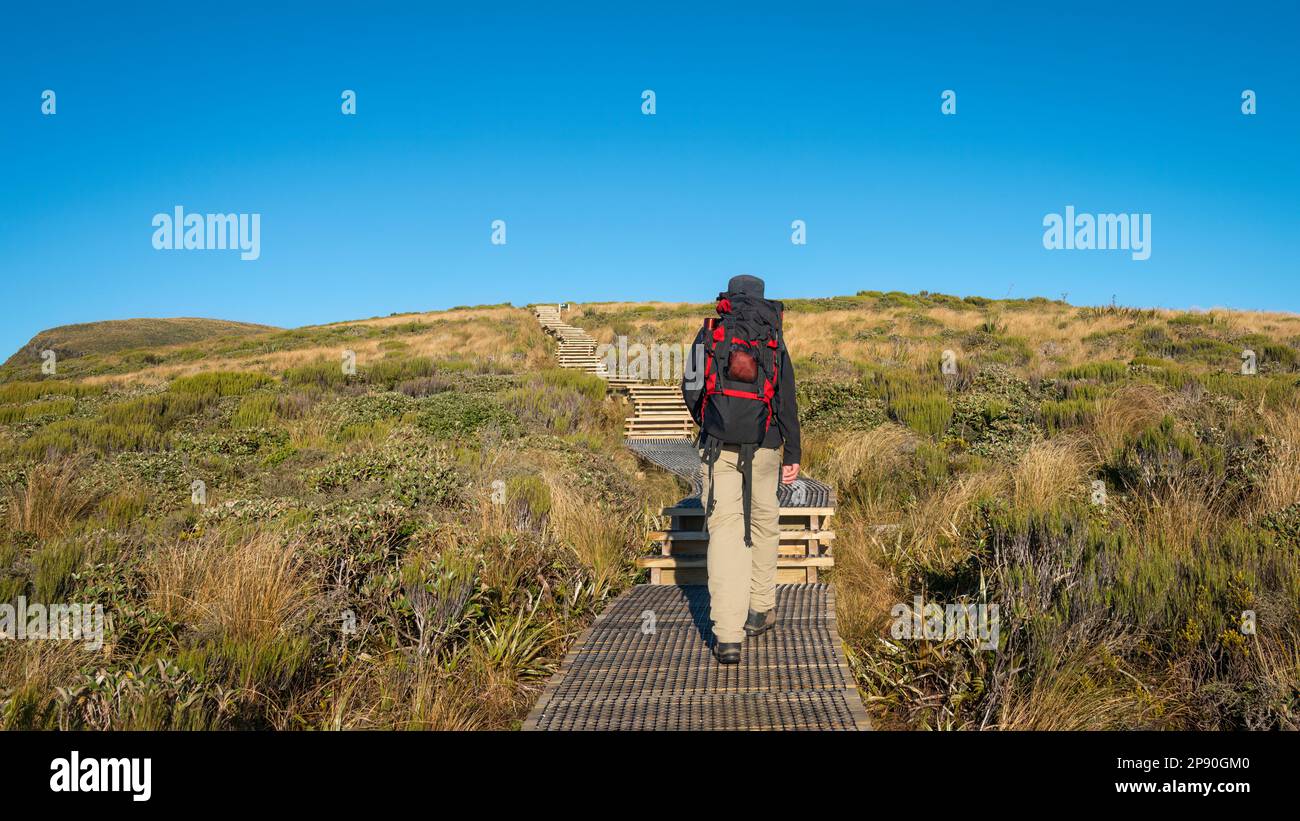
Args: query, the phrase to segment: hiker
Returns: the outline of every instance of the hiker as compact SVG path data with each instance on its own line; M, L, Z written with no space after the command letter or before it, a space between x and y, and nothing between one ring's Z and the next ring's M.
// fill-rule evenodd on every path
M700 428L702 496L709 536L707 569L715 658L722 664L738 664L744 636L758 636L776 626L775 593L779 514L776 482L793 483L799 474L800 440L793 371L781 332L783 304L764 298L764 281L749 275L734 276L716 302L718 317L707 319L695 339L682 386L684 400Z

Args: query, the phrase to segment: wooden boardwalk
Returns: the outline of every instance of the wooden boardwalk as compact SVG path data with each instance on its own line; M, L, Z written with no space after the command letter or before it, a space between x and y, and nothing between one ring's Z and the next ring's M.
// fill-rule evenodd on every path
M837 635L833 593L826 584L777 586L778 626L762 636L746 640L740 665L718 665L711 655L707 589L702 587L639 585L617 598L575 643L526 720L524 730L867 730L870 725Z
M832 488L807 477L779 489L781 540L778 558L777 627L762 636L746 640L740 665L720 666L711 656L706 566L708 539L700 497L700 457L693 444L695 427L677 385L656 384L608 373L595 354L596 340L563 320L557 305L534 308L539 322L558 341L557 358L562 367L582 369L608 380L610 389L626 394L633 408L624 426L628 446L645 461L682 477L693 488L690 496L661 512L669 527L647 534L657 554L639 558L638 566L649 570L651 584L635 586L611 603L574 644L524 724L526 730L864 730L870 727L836 628L833 590L818 581L818 569L832 566L833 531L826 526L836 507Z

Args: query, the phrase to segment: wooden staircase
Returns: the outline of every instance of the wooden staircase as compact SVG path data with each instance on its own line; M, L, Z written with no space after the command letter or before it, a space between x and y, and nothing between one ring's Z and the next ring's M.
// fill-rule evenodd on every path
M693 439L695 434L695 424L683 400L680 386L675 384L657 384L640 382L628 386L627 393L633 407L632 414L625 420L624 435L628 438L665 439Z
M605 378L609 378L604 365L596 355L596 341L583 330L563 322L559 307L552 305L536 306L534 313L545 331L557 339L558 347L556 356L558 364L563 368L577 369Z

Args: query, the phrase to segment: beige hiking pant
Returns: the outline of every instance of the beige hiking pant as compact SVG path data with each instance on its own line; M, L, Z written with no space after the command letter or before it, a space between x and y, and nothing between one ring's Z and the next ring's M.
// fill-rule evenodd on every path
M775 582L779 535L779 509L777 493L781 464L781 451L775 448L756 448L752 467L751 548L745 545L742 499L742 475L738 467L739 451L738 446L724 446L714 468L714 509L708 520L707 574L710 597L710 616L718 643L734 643L744 641L743 626L749 609L764 612L775 607ZM707 503L709 495L708 464L702 466L702 503Z

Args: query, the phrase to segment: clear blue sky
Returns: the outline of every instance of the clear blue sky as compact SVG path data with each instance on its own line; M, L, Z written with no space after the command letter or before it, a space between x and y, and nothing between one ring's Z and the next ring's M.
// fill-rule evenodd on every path
M576 5L543 13L534 2L403 7L371 2L346 11L319 4L235 12L237 4L129 4L130 10L46 3L8 6L0 38L0 274L4 280L0 358L42 328L74 322L142 316L208 316L290 326L463 304L534 300L709 299L737 271L762 275L776 297L832 295L870 289L1070 298L1071 302L1300 310L1300 15L1295 4L977 3L669 3ZM1042 246L1042 217L1070 205L1087 212L1150 212L1153 255L1143 263L1122 252L1047 251ZM155 251L151 218L178 205L197 212L260 212L261 259L244 263L235 252ZM1258 115L1242 116L1239 95L1248 87L1258 94ZM339 113L342 89L358 92L357 116ZM507 246L488 242L493 219L507 220ZM789 243L793 219L807 221L808 245ZM958 94L957 116L939 113L944 88ZM57 92L57 114L41 115L41 91ZM657 92L657 115L641 114L641 91Z

